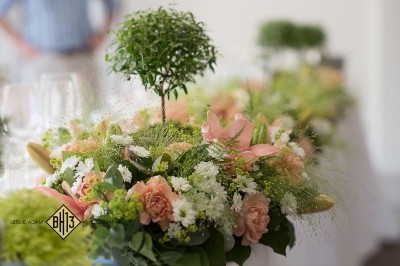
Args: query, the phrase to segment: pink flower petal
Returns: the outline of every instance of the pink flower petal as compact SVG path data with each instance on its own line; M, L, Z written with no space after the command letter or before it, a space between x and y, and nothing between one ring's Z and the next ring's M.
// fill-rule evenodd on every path
M232 138L236 136L238 141L239 141L239 147L240 151L245 151L249 149L250 144L253 132L253 126L250 121L247 120L247 119L241 118L234 122L227 128L226 128L221 136L221 137L226 138Z
M244 151L246 152L241 152L239 155L244 159L246 163L246 167L250 167L259 157L254 153L249 151Z
M66 205L68 209L69 209L76 215L78 219L82 221L84 217L85 210L87 206L87 204L83 204L83 203L78 204L74 199L68 196L64 195L53 189L47 187L41 186L35 188L34 189L43 193L48 196L56 199L60 201Z
M218 117L214 112L210 111L208 111L207 118L207 123L205 123L202 127L202 129L203 139L207 141L211 141L212 139L217 138L222 134L223 130L220 121Z
M258 145L251 146L249 150L255 154L259 157L272 155L273 154L279 151L278 150L278 149L273 146L269 144L256 144Z

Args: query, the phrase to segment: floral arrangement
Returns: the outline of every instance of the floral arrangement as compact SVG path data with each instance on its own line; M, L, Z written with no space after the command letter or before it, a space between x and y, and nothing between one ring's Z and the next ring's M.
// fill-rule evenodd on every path
M43 194L38 191L25 189L8 193L7 198L0 198L0 226L1 247L0 262L23 263L30 266L53 265L59 265L61 261L63 265L92 265L87 253L88 248L86 244L87 238L90 232L89 228L81 227L76 228L73 233L67 238L63 240L46 224L46 220L61 206L60 202Z
M239 117L229 126L223 128L218 118L213 112L208 112L207 121L200 127L194 127L177 122L168 121L164 124L148 125L130 134L129 124L111 124L104 122L91 128L81 128L75 124L70 130L55 130L47 134L43 145L30 144L31 155L42 158L42 167L52 172L37 189L62 201L83 221L94 230L90 241L93 255L111 256L122 265L185 265L192 263L199 265L225 265L225 261L234 261L242 266L251 253L250 244L259 243L270 246L278 253L286 254L287 247L293 247L295 240L295 230L287 216L323 211L332 207L333 201L321 192L314 177L307 170L303 150L295 143L289 141L289 131L277 126L267 126L259 121L253 123L245 117ZM50 148L50 153L42 146Z
M352 106L354 101L346 90L341 72L335 69L321 66L315 67L308 65L304 65L294 71L284 71L275 73L268 83L254 81L232 80L220 87L210 91L200 88L194 93L185 97L183 101L172 102L167 108L167 118L179 120L188 120L195 124L199 124L205 117L204 107L209 103L209 108L225 121L233 121L236 114L244 114L253 119L262 114L267 118L269 123L273 124L276 119L286 127L291 129L290 139L297 142L310 155L315 152L319 152L329 147L339 146L339 140L335 138L337 124L345 115L347 110Z

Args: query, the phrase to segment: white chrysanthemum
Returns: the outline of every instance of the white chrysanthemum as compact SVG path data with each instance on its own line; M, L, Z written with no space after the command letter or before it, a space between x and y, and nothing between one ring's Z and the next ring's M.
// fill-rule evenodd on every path
M287 214L292 215L296 214L297 208L297 200L295 196L292 193L288 192L289 193L285 193L280 203L281 203L281 211L283 214Z
M127 167L120 164L119 163L118 169L122 176L124 181L127 182L131 182L132 180L132 174Z
M76 194L78 190L81 186L82 185L83 179L82 177L78 176L76 180L72 185L71 188L72 192Z
M189 183L187 179L182 177L178 177L172 176L171 179L171 183L175 191L181 192L185 192L189 190L189 189L193 187L189 184Z
M216 176L219 172L219 167L212 162L200 162L199 164L195 166L195 173L203 177L208 178L215 178Z
M135 154L140 157L144 157L146 158L151 156L151 153L143 147L134 145L130 145L129 148L129 150L133 152Z
M238 175L236 179L232 180L235 182L233 183L236 183L239 190L240 191L250 194L252 194L256 192L257 184L255 183L253 178L248 178L245 176Z
M173 211L173 215L175 222L180 222L184 227L188 227L190 225L195 223L196 217L196 213L193 209L193 205L189 202L183 199L182 199L172 202Z
M76 168L76 175L74 176L78 176L82 177L86 174L93 170L94 166L94 162L93 158L87 158L83 163L81 160Z
M180 224L178 223L170 223L168 229L167 235L172 238L174 238L181 232L182 228Z
M217 160L218 161L224 161L227 156L227 154L224 148L219 145L218 143L213 143L215 144L211 144L206 150L208 151L209 156Z
M110 137L113 142L117 144L123 145L125 145L123 146L132 144L132 138L130 136L116 135L111 135L111 137Z
M206 216L208 217L212 220L216 221L217 220L222 216L225 214L225 202L226 202L223 198L216 196L211 196L210 198L209 205L208 203L206 210L205 208Z
M91 212L94 218L98 218L99 216L104 215L106 214L106 210L101 207L100 204L95 204L92 209Z
M242 196L238 193L235 192L233 198L233 203L230 209L233 210L238 213L241 209L242 205Z
M290 142L289 145L292 149L295 155L296 154L298 157L303 158L304 158L305 154L305 153L304 149L300 147L297 143L293 142Z
M74 170L76 166L80 160L80 157L76 156L72 156L64 160L59 171L60 174L64 173L66 169L68 169L69 168Z
M59 174L60 173L56 172L50 175L46 178L45 186L48 187L50 187L59 180Z

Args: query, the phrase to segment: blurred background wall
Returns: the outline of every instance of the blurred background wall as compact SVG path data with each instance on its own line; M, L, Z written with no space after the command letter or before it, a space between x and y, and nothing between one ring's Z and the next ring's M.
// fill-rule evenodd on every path
M339 56L345 58L345 74L348 86L358 101L358 110L361 116L369 153L373 167L378 174L379 183L383 184L384 197L391 203L389 207L396 210L400 220L400 194L397 190L400 186L400 111L399 107L400 89L400 1L396 0L251 0L244 1L232 0L201 0L175 0L177 9L192 11L198 18L206 23L210 34L219 49L220 55L217 72L210 79L223 78L240 74L258 77L260 69L257 60L256 36L261 22L271 19L289 19L295 22L320 24L325 30L328 37L327 50L334 56ZM10 77L18 77L18 63L16 52L0 32L0 65L5 67ZM168 5L171 1L163 0L139 1L121 0L121 16L135 10ZM400 227L400 222L389 227L384 221L381 226L382 233L389 237L395 235ZM98 60L103 70L107 69L103 61L104 52L98 52ZM115 86L116 79L108 78L107 86ZM101 12L100 8L93 15L94 23ZM95 6L97 0L90 0Z

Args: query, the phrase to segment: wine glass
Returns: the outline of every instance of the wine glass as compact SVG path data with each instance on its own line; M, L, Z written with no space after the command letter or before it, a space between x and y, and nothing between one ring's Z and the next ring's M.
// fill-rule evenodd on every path
M47 129L54 127L64 126L71 120L81 118L82 114L82 110L81 99L79 95L78 77L76 73L46 73L41 75L40 80L40 89L43 101L43 108L42 112L44 119L44 128Z
M0 144L2 165L3 168L0 174L0 190L4 191L14 189L26 187L32 187L34 183L33 179L38 172L37 168L30 159L25 147L28 141L39 137L36 130L40 125L40 118L38 115L40 104L36 94L39 93L36 84L14 84L5 86L0 89L0 118L8 120L8 135L1 136Z

